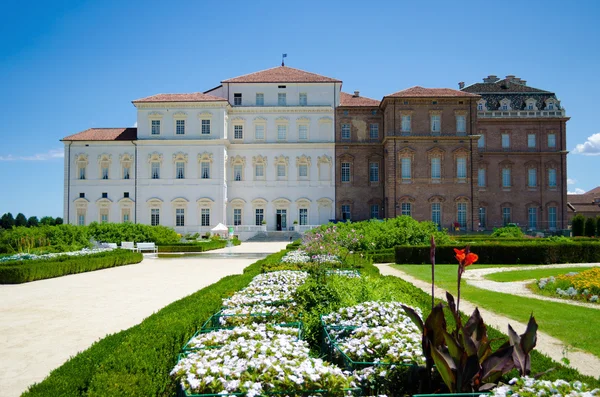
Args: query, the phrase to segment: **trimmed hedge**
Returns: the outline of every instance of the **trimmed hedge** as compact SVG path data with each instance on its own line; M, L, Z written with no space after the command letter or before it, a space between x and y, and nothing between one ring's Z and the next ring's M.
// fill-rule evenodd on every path
M377 251L367 253L368 258L372 260L373 263L395 263L395 248L389 249L384 249Z
M158 253L183 252L201 252L218 249L225 248L227 245L227 240L209 240L205 242L189 243L180 243L164 245L158 245ZM236 246L241 244L240 240L234 239L233 241L233 245Z
M600 262L600 244L592 242L576 242L564 243L540 242L535 244L525 243L489 243L471 243L471 250L479 256L478 264L542 264L565 263L591 263ZM395 262L399 264L416 264L429 263L429 246L397 246L395 250ZM436 264L457 264L453 248L464 248L464 244L436 246Z
M118 250L87 255L75 256L62 255L51 259L44 259L20 261L13 261L5 262L0 265L0 284L18 284L38 280L59 277L64 275L80 273L118 266L133 264L141 262L143 258L142 254L126 250Z

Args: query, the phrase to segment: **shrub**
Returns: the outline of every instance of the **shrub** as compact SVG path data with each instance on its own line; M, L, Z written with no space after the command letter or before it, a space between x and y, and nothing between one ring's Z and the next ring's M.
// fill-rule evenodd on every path
M577 214L572 220L572 233L573 237L582 236L584 235L584 227L585 219L583 215Z
M596 233L596 219L592 217L590 217L585 220L584 233L584 235L588 237L594 237Z
M119 243L123 241L144 242L153 242L159 245L167 245L180 242L180 236L172 229L165 226L153 226L141 224L125 223L120 224L114 223L106 223L102 224L94 222L88 226L89 230L89 235L97 241L104 242Z
M142 254L125 250L117 250L95 254L74 256L61 255L55 258L21 261L13 261L5 262L0 265L0 284L16 284L66 275L137 263L141 262L143 258Z
M597 216L596 219L596 236L599 237L600 237L600 216Z
M85 248L90 247L89 237L87 233L87 228L79 226L69 225L52 226L43 225L43 226L30 228L24 227L15 227L9 230L4 231L0 236L0 253L13 253L38 251L53 252L76 251Z
M223 248L227 246L227 240L214 240L212 239L204 242L184 243L180 243L165 245L158 245L158 249L159 253L176 252L201 252ZM234 246L240 245L242 243L238 240L233 238L232 242Z
M492 237L500 237L519 238L523 238L524 234L521 229L517 226L505 226L507 227L496 228L492 234Z

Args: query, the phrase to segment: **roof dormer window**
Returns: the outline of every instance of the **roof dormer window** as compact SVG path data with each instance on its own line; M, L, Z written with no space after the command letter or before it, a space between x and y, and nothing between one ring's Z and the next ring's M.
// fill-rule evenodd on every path
M477 103L477 110L480 111L486 111L487 109L486 100L484 99L480 99Z
M510 100L506 98L505 98L500 101L500 110L504 111L508 111L512 110L511 107Z
M530 98L525 101L525 109L528 110L537 110L536 101L535 99L531 98Z

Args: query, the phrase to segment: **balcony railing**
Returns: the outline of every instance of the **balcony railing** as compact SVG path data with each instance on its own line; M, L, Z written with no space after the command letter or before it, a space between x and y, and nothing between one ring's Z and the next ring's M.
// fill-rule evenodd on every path
M500 111L502 110L494 111L478 111L477 114L478 118L544 118L561 117L565 117L566 113L564 109L560 109L558 110L522 110Z
M408 137L466 137L468 133L464 132L408 132L400 131L396 132L392 131L388 131L385 136Z

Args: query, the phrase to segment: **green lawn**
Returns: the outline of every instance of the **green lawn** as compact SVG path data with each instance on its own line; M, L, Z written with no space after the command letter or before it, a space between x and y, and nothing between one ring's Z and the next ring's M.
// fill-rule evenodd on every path
M559 268L542 268L538 264L535 269L525 270L520 270L501 272L490 274L484 277L493 281L503 282L518 281L536 279L564 274L571 272L579 272L590 269L592 267L581 267Z
M482 307L523 323L527 323L529 316L533 311L540 330L562 341L568 346L587 351L600 357L600 315L599 310L576 306L515 296L481 289L469 286L463 281L461 285L462 298ZM436 286L447 290L456 296L457 265L436 266ZM431 281L431 269L429 265L392 265L396 268L424 281ZM483 266L473 266L473 268L482 268Z

